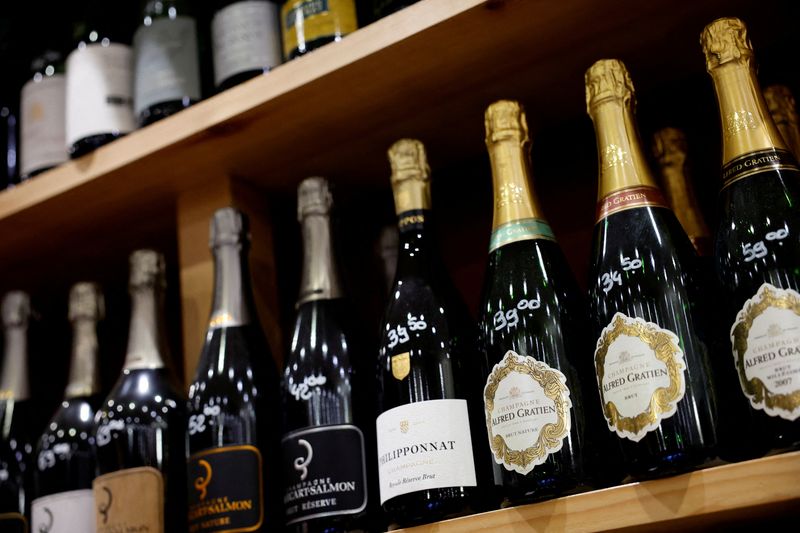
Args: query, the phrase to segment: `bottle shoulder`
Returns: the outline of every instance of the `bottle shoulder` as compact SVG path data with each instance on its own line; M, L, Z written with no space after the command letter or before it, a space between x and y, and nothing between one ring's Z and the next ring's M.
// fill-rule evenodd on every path
M142 369L124 370L112 391L98 409L95 419L97 426L109 423L112 420L123 420L147 425L151 422L158 423L164 423L172 417L185 415L186 409L186 397L173 382L168 370L164 368Z

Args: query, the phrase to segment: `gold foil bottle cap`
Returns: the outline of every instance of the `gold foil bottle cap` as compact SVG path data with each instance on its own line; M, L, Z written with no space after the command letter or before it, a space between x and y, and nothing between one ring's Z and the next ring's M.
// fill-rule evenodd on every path
M500 100L492 104L486 109L485 116L485 120L486 142L487 146L505 140L513 140L525 144L530 141L526 117L523 106L518 102L510 100Z
M215 212L210 223L209 246L213 249L220 246L229 245L235 245L244 242L249 242L249 226L247 216L242 212L237 209L230 207L219 209Z
M138 288L155 286L163 288L166 284L165 275L165 261L162 254L153 250L143 249L132 253L130 257L130 288Z
M70 321L74 321L79 319L100 320L104 319L104 300L103 295L99 287L96 283L88 282L80 282L73 285L70 291L68 316Z
M776 123L785 123L798 124L798 118L795 100L789 88L783 85L772 85L764 90L764 96L771 115Z
M739 18L729 17L718 19L706 26L701 35L700 41L706 58L706 66L708 71L732 61L742 62L748 65L753 56L753 49L747 34L747 28Z
M654 156L661 166L668 166L683 165L687 157L688 145L684 132L676 128L670 127L659 129L654 135L652 148Z
M26 325L31 314L30 301L29 295L23 291L11 291L5 294L0 305L0 313L2 317L3 326L7 327L22 326Z
M430 169L427 162L427 158L425 148L422 142L414 139L401 139L393 144L388 151L388 155L392 171L392 176L391 180L393 185L405 180L410 179L425 181L430 180Z
M585 72L586 101L588 114L591 114L593 108L609 100L620 100L626 105L634 105L634 87L627 69L622 61L615 59L604 59L596 62Z
M328 215L332 206L333 201L328 182L325 178L319 177L309 177L302 181L298 187L297 198L298 220L302 221L305 216L312 215Z

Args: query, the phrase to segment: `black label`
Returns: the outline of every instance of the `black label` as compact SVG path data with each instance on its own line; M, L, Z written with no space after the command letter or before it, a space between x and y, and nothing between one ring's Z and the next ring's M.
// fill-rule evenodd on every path
M16 513L7 513L3 514L0 514L0 532L5 533L27 533L27 523L23 515Z
M262 469L262 459L257 447L242 445L235 445L203 451L192 456L188 464L188 485L189 503L188 520L190 533L199 533L255 530L262 525L264 519Z
M293 432L285 436L282 442L286 488L284 495L284 506L287 523L291 524L315 518L358 513L365 509L367 501L363 435L357 427L350 425L338 425L306 429Z
M412 229L418 230L424 228L425 216L425 210L410 210L402 213L398 216L398 226L399 230Z
M731 161L722 167L722 172L723 188L739 180L762 172L771 170L775 171L784 170L798 171L797 161L791 153L785 150L775 149L768 149L754 152L741 156Z

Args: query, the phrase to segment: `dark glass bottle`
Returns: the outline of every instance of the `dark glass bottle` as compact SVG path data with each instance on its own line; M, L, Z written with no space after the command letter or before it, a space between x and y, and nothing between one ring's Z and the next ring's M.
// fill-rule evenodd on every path
M210 243L215 263L214 299L206 340L189 393L190 414L188 432L190 457L188 468L189 515L190 530L195 532L240 531L277 531L282 526L281 499L279 384L278 373L260 326L253 300L248 263L249 233L246 216L235 209L227 208L216 211L212 221ZM235 504L220 511L217 504L223 498Z
M796 332L800 325L800 212L800 170L770 116L756 78L754 54L743 23L737 18L718 19L707 27L701 37L709 73L713 79L719 104L723 135L722 189L719 196L719 215L715 244L716 272L725 297L721 302L729 342L727 346L743 393L749 404L746 412L754 421L754 427L744 426L739 437L743 440L753 440L763 448L779 450L800 447L800 339ZM731 377L728 385L735 387L736 378Z
M215 85L220 92L266 72L281 64L281 47L279 13L278 5L272 1L262 0L216 0L216 9L212 19L212 44Z
M795 99L789 88L783 85L773 85L768 87L764 91L764 96L770 115L787 147L792 152L796 159L800 159L800 119L797 112Z
M98 286L92 283L78 283L70 290L69 317L73 327L72 353L69 380L63 400L38 443L35 477L36 483L36 498L32 504L31 530L35 532L57 530L66 533L85 533L95 529L95 510L91 484L96 474L94 419L96 409L101 401L99 385L97 323L104 316L104 301Z
M323 2L304 0L284 0L281 10L281 24L283 47L283 57L287 61L305 54L326 44L340 40L346 35L355 31L358 27L355 0L328 0Z
M64 62L61 52L54 50L46 50L32 61L32 78L23 86L20 97L20 179L25 180L56 166L68 159L65 136L66 82L64 72Z
M18 152L18 124L16 106L10 98L5 97L0 92L0 158L2 158L2 163L0 163L0 190L15 185L19 182L19 174L17 154Z
M685 134L677 128L667 127L659 130L654 134L653 143L653 153L660 172L661 186L668 204L675 214L691 241L698 255L702 258L710 257L712 248L710 232L703 217L692 186L688 163L688 146Z
M167 351L163 328L163 294L165 283L165 268L163 255L151 250L138 250L130 256L130 288L132 307L127 352L122 374L94 418L98 475L93 484L97 521L110 531L122 530L186 532L186 400L166 366Z
M380 499L387 521L401 526L434 521L488 507L494 503L482 488L488 481L488 465L485 460L475 461L489 453L484 433L480 377L485 370L477 351L474 328L439 258L432 227L429 172L423 144L414 140L400 140L390 148L389 155L400 239L397 273L382 323L377 378L377 441Z
M289 529L298 532L332 532L360 529L365 519L368 498L364 432L355 423L365 404L357 405L355 394L359 387L355 358L364 355L353 336L350 324L351 311L345 303L334 255L330 229L330 212L333 201L324 178L307 178L298 187L298 216L302 226L304 249L303 272L290 353L286 361L282 386L284 420L283 455L286 488L283 500Z
M598 217L594 232L590 288L590 314L594 324L596 344L594 359L602 408L609 430L617 435L627 473L636 478L663 476L705 465L716 456L716 393L708 355L709 315L701 307L707 303L696 253L672 211L667 208L646 163L635 126L633 86L624 65L618 60L599 60L586 73L587 107L596 129L599 159Z
M411 5L420 0L368 0L371 8L371 20L374 21L387 16Z
M494 222L479 318L480 344L492 369L484 378L485 423L488 433L495 483L511 505L586 489L587 479L583 450L587 439L583 395L577 362L584 361L589 344L584 333L587 329L586 306L558 244L542 213L532 187L528 159L530 142L524 110L516 101L497 101L486 110L486 143L490 155L494 188ZM583 364L587 381L593 382L590 365Z
M91 0L86 7L85 16L75 27L75 49L67 56L66 69L66 140L71 158L77 158L130 132L137 128L133 108L133 56L131 46L131 32L129 27L128 8L98 0Z
M33 402L30 396L30 387L28 367L28 322L31 312L28 294L20 291L11 291L4 296L0 308L2 317L4 344L2 373L0 377L0 514L4 517L0 524L0 530L12 529L25 521L29 513L33 490L32 478L34 441L41 428L36 428Z
M198 45L197 22L188 0L143 0L142 22L134 35L134 111L140 125L144 126L171 115L201 100L201 86Z

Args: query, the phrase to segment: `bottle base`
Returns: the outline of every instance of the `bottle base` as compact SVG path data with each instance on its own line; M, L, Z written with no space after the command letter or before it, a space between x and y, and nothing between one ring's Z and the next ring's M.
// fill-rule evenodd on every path
M216 86L216 92L220 93L244 82L269 72L275 67L263 67L265 68L245 71L235 74L222 81L219 85Z
M396 497L386 502L383 506L384 513L390 530L415 526L444 520L472 514L478 511L473 504L473 496L463 489L454 488L450 489L438 489Z
M187 98L180 100L173 100L152 105L140 112L138 119L140 127L144 127L167 117L175 114L193 105L197 101Z
M583 480L575 479L574 478L568 479L557 477L549 477L537 481L536 483L523 489L513 489L497 487L503 493L504 497L501 507L504 508L534 503L571 495L589 491L594 488Z
M722 464L713 450L709 449L689 449L672 452L665 452L649 458L645 461L626 461L630 465L628 475L622 482L627 483L635 481L642 481L667 477Z
M69 149L69 154L71 159L76 159L93 151L98 148L111 142L125 135L125 133L116 132L114 133L106 133L93 135L77 140Z

